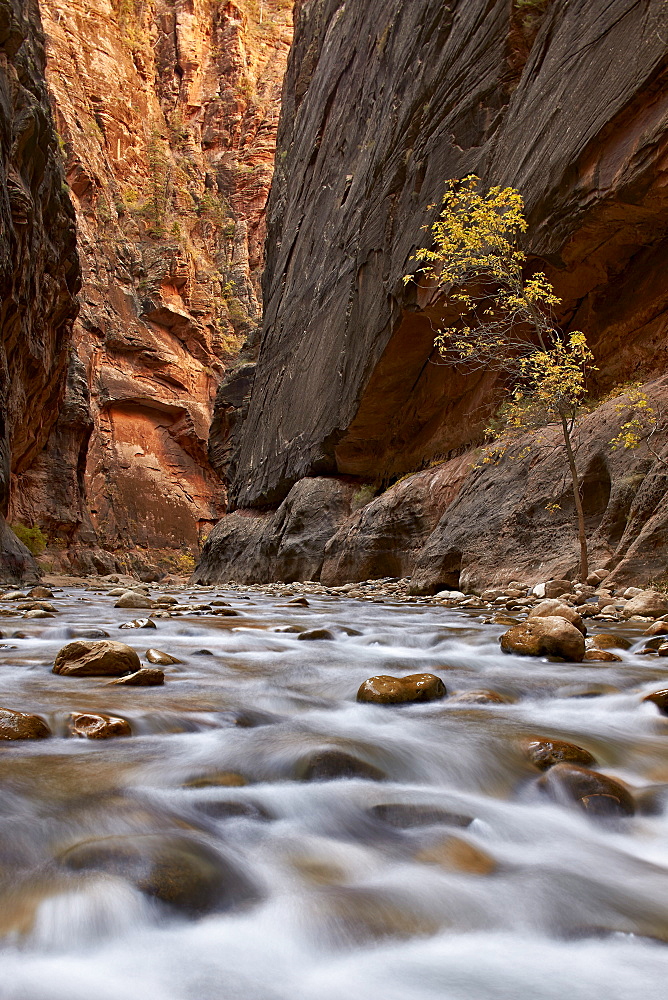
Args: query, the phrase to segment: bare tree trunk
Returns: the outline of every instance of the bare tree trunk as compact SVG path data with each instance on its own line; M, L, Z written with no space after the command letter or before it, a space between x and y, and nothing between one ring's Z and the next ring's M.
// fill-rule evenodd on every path
M576 466L567 414L563 410L560 413L563 435L571 478L574 500L577 514L580 549L580 582L585 583L589 573L588 562L588 553L584 513L580 492L580 484Z

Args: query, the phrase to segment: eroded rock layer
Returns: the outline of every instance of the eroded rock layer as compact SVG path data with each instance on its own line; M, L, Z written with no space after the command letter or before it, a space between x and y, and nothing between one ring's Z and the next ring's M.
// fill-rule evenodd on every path
M225 489L207 458L207 437L217 386L259 318L258 285L263 258L264 208L271 178L281 85L291 34L291 1L266 0L261 10L250 0L212 4L205 0L41 0L48 45L48 77L78 225L84 281L65 406L43 454L21 481L13 519L41 527L51 546L46 558L66 569L101 572L158 563L165 569L186 570L202 533L214 525L225 509Z
M16 478L32 467L55 422L63 393L80 275L76 249L74 216L65 185L44 77L44 42L37 3L0 0L0 577L16 581L37 575L33 557L5 524L4 517L16 493Z
M336 0L311 0L297 5L295 40L287 73L276 170L270 201L263 337L249 401L233 382L215 417L210 452L233 473L232 500L239 508L278 504L304 475L350 475L379 486L446 459L450 464L401 483L340 531L328 547L322 574L332 582L416 571L416 586L425 588L454 579L466 565L471 585L482 575L528 572L532 557L530 532L564 535L564 552L540 569L572 568L570 513L566 498L542 527L541 498L555 487L523 497L524 479L534 467L553 481L560 469L538 458L475 474L453 457L476 443L495 396L493 374L467 374L434 363L433 332L447 315L442 297L403 281L440 201L445 179L475 172L487 183L511 184L523 194L530 226L529 254L545 270L563 301L559 319L565 329L585 329L599 368L593 390L602 392L628 380L650 381L668 368L668 287L662 278L668 261L668 85L668 8L660 4L550 0L532 6L482 0L341 3ZM666 494L662 468L644 455L609 452L610 428L593 421L584 433L589 443L579 458L587 482L610 479L610 496L590 500L602 553L628 566L634 544L621 521L610 527L622 481L639 475L654 499L626 507L637 528L641 555L666 541L645 532ZM480 573L464 556L479 545ZM659 408L665 409L665 384L659 380Z

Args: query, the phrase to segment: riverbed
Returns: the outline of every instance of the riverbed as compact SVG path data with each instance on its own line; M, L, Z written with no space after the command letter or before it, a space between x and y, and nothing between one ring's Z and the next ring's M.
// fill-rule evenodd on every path
M215 616L205 611L155 618L156 629L119 629L142 612L114 608L114 596L69 587L52 598L58 614L50 619L1 618L0 706L41 715L53 730L51 738L0 743L0 999L5 1000L346 1000L619 1000L664 998L668 971L668 719L642 696L668 684L668 661L640 656L642 625L595 625L593 630L619 633L635 643L619 662L574 664L501 654L498 640L505 626L483 623L479 614L431 606L310 596L306 608L269 594L214 590L174 591L180 600L222 599L236 615ZM627 784L638 810L629 818L591 817L575 804L553 802L540 791L540 774L521 750L527 736L572 741L592 753L598 770ZM90 628L137 649L159 648L180 661L167 667L164 687L113 687L108 678L56 676L50 671L59 648ZM392 706L357 703L356 690L371 675L433 672L445 682L448 698L423 704ZM150 893L137 873L148 851L164 868L182 851L183 870L203 882L195 894ZM72 712L106 712L129 720L133 735L104 741L67 736ZM348 755L377 778L318 774L312 763L331 750ZM491 688L506 700L498 703L457 702L458 694ZM327 628L335 638L302 641L300 633Z

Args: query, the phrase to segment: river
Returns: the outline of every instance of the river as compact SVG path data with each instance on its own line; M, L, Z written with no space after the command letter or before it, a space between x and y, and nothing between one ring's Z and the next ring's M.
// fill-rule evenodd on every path
M485 624L474 614L437 607L314 596L304 608L268 594L190 590L191 601L227 600L238 617L187 616L156 619L157 629L119 630L119 625L142 613L115 609L113 597L80 588L55 592L56 618L1 618L0 706L43 715L54 733L51 738L0 743L0 997L4 1000L461 1000L653 1000L665 997L668 977L668 720L641 696L666 684L668 662L639 656L641 627L600 625L598 631L623 631L636 643L620 663L570 664L501 654L497 640L504 626ZM629 784L640 807L634 817L607 821L545 798L538 786L540 774L521 753L521 739L533 735L570 740L591 751L600 770ZM99 628L143 654L152 646L176 656L162 688L109 687L107 679L57 676L50 672L56 652L82 628ZM358 704L356 690L370 675L424 672L441 676L451 695L486 687L508 697L509 703L476 705L444 700L405 706ZM181 851L203 885L175 906L143 890L138 872L148 851L166 871ZM306 780L313 753L341 749L382 772L386 779ZM132 736L101 741L67 737L67 718L74 711L104 711L130 720ZM334 640L299 641L299 629L332 629Z

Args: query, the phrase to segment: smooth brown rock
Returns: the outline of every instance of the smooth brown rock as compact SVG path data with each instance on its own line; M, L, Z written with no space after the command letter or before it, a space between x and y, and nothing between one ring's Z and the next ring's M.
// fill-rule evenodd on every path
M115 836L86 841L74 846L61 855L59 860L65 867L75 871L99 871L122 877L133 883L145 894L189 915L199 915L213 911L230 909L234 905L255 900L258 894L247 878L234 868L230 862L207 846L184 836L142 835L130 837Z
M609 662L622 662L622 658L606 649L590 648L585 651L584 658L585 661Z
M115 602L114 607L132 609L153 608L156 606L156 602L144 595L131 591L129 591L124 594Z
M509 697L492 690L484 689L463 692L450 697L448 700L448 705L457 704L511 704L514 700Z
M478 847L459 837L450 836L419 851L415 856L416 860L428 864L435 864L449 871L456 871L468 874L479 875L488 875L497 870L497 862L488 854Z
M140 618L121 624L118 628L124 629L149 628L156 629L157 627L154 621L150 618Z
M57 655L53 669L53 673L74 676L118 676L138 671L141 667L139 657L135 650L123 643L107 640L95 641L75 640L62 648Z
M577 628L565 619L560 617L540 617L528 619L523 623L512 628L501 637L500 641L502 652L530 656L558 656L574 662L581 662L585 652L584 636Z
M145 656L149 663L160 665L180 664L182 661L171 655L155 648L151 648L147 650Z
M387 777L380 769L344 751L332 749L325 749L316 751L300 761L296 769L296 777L306 781L321 781L336 780L342 778L359 778L376 781L382 781Z
M430 701L443 698L447 695L447 690L442 680L433 674L421 673L400 678L389 675L379 675L368 679L361 685L357 693L357 701L381 704L397 704Z
M568 763L558 763L549 769L539 781L539 787L555 801L565 804L572 802L578 805L590 814L609 817L622 816L632 816L635 812L635 803L632 795L626 787L616 780L594 771Z
M29 591L29 596L38 599L46 599L54 597L53 591L49 588L44 586L36 586Z
M163 670L156 668L151 668L143 667L134 673L122 676L110 682L110 685L133 686L148 687L164 685L165 679L165 675Z
M603 650L614 649L618 648L623 650L627 650L631 648L632 642L624 636L617 635L610 633L599 633L588 638L586 644L587 648L594 648Z
M643 699L643 702L650 702L656 705L662 714L668 715L668 689L662 689L646 695Z
M325 628L314 629L300 632L297 637L300 640L334 640L336 637L334 633L330 630Z
M439 824L466 828L474 821L472 817L454 813L431 805L424 806L411 803L392 803L373 806L368 810L369 814L387 824L399 829L406 829Z
M576 627L582 634L586 636L586 628L580 615L576 610L563 602L555 599L556 600L545 600L529 611L528 618L539 617L547 617L556 616L564 618Z
M522 742L522 748L527 757L535 766L544 771L559 763L569 763L588 767L595 766L597 762L592 754L585 749L569 742L559 740L537 739L530 739Z
M658 620L651 625L644 631L643 635L652 637L668 635L668 621Z
M187 788L231 787L245 787L248 783L247 779L237 772L226 771L207 774L190 779L184 783L182 787Z
M625 617L630 617L633 615L637 615L657 618L668 612L668 594L663 593L651 590L646 590L626 603L624 610Z
M15 711L10 709L0 708L0 740L42 739L51 735L51 730L44 720L39 716Z
M668 643L663 643L658 647L657 652L660 657L664 657L668 656Z
M121 736L131 736L131 726L125 719L104 714L90 713L73 713L70 717L68 728L70 735L91 739L106 739Z
M547 581L545 585L545 598L549 600L560 597L561 595L569 593L572 589L572 585L570 581L561 579Z

